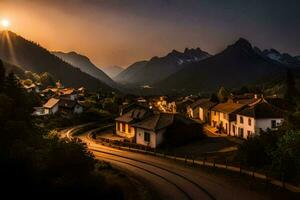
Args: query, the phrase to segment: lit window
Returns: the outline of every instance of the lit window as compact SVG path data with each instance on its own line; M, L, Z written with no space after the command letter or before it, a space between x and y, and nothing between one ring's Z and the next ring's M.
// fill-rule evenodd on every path
M243 124L243 117L240 117L240 123Z
M248 121L248 125L251 126L252 122L252 121L249 117Z

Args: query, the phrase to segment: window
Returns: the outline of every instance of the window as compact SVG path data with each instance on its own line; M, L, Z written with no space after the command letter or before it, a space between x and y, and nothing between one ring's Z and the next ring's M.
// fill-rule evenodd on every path
M271 120L271 128L273 129L277 127L276 122L276 120Z
M235 127L236 126L232 125L232 129L234 136L235 134Z
M240 123L243 124L243 118L244 117L240 116Z
M144 141L146 142L150 142L150 133L146 132L144 132Z
M250 131L247 131L247 137L250 137L251 133Z
M240 130L240 137L244 137L244 129L242 127Z
M120 129L121 133L123 130L123 125L124 124L120 123Z
M249 117L248 121L248 125L251 126L252 122L252 121Z

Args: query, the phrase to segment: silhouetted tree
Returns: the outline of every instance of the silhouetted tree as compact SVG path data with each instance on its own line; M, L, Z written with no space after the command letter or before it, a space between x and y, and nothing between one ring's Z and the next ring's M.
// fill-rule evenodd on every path
M296 87L296 85L294 75L292 71L291 70L287 70L286 81L286 90L284 96L285 100L286 99L295 109L297 105L297 101L299 97L299 93Z
M3 87L5 79L5 69L2 61L0 58L0 92L3 88Z
M213 93L210 98L211 103L212 102L214 102L218 103L219 101L219 100L216 94L214 93Z
M221 87L218 92L218 98L220 102L225 102L228 98L230 94L229 93L224 87Z

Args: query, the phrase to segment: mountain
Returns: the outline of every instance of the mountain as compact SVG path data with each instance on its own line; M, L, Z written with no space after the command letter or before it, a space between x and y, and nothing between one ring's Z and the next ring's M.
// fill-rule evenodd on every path
M89 58L83 55L81 55L75 52L71 52L67 53L56 51L58 52L51 52L55 55L64 61L78 68L82 71L100 80L108 85L112 87L115 87L115 83L114 82L111 78L95 65L91 62Z
M27 40L16 34L10 31L2 31L0 34L0 58L18 66L22 66L23 69L31 71L37 73L42 73L47 72L51 74L56 80L61 80L66 86L75 87L79 87L83 86L90 90L96 90L100 88L107 90L111 90L111 87L97 79L83 72L69 64L63 61L59 58L52 54L46 49L35 43Z
M210 57L208 53L201 50L198 48L196 49L187 49L183 52L179 52L175 50L163 57L154 57L148 61L141 61L133 64L126 69L122 72L116 77L113 79L116 81L123 84L131 84L137 86L146 85L150 85L155 83L164 79L183 68L187 65Z
M258 53L246 39L241 38L235 43L229 46L222 52L216 55L196 63L193 63L153 86L157 88L165 88L186 91L215 91L221 86L230 88L235 87L239 87L246 84L252 84L271 79L279 79L283 75L285 75L286 67L279 63L271 61Z
M104 67L100 68L111 78L114 78L115 77L119 74L124 70L122 67L118 66L107 66L109 67Z
M294 57L289 54L285 53L281 53L278 51L274 49L267 49L263 51L262 50L262 55L263 55L271 59L287 66L292 68L296 68L299 67L300 69L300 60L297 59L297 57Z
M2 59L3 64L6 74L13 73L17 75L17 76L21 78L25 78L26 77L25 75L25 71L24 69L20 67L7 62L3 60Z
M293 57L300 61L300 56L297 56Z

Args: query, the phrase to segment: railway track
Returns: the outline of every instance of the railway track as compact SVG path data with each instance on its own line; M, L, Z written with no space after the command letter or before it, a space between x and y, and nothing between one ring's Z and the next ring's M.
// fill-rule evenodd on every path
M166 168L147 162L124 156L95 149L91 148L89 150L93 152L96 157L109 162L110 161L120 163L134 167L147 172L148 173L158 177L171 184L177 188L187 199L206 199L215 200L216 198L205 189L195 182L178 173Z

